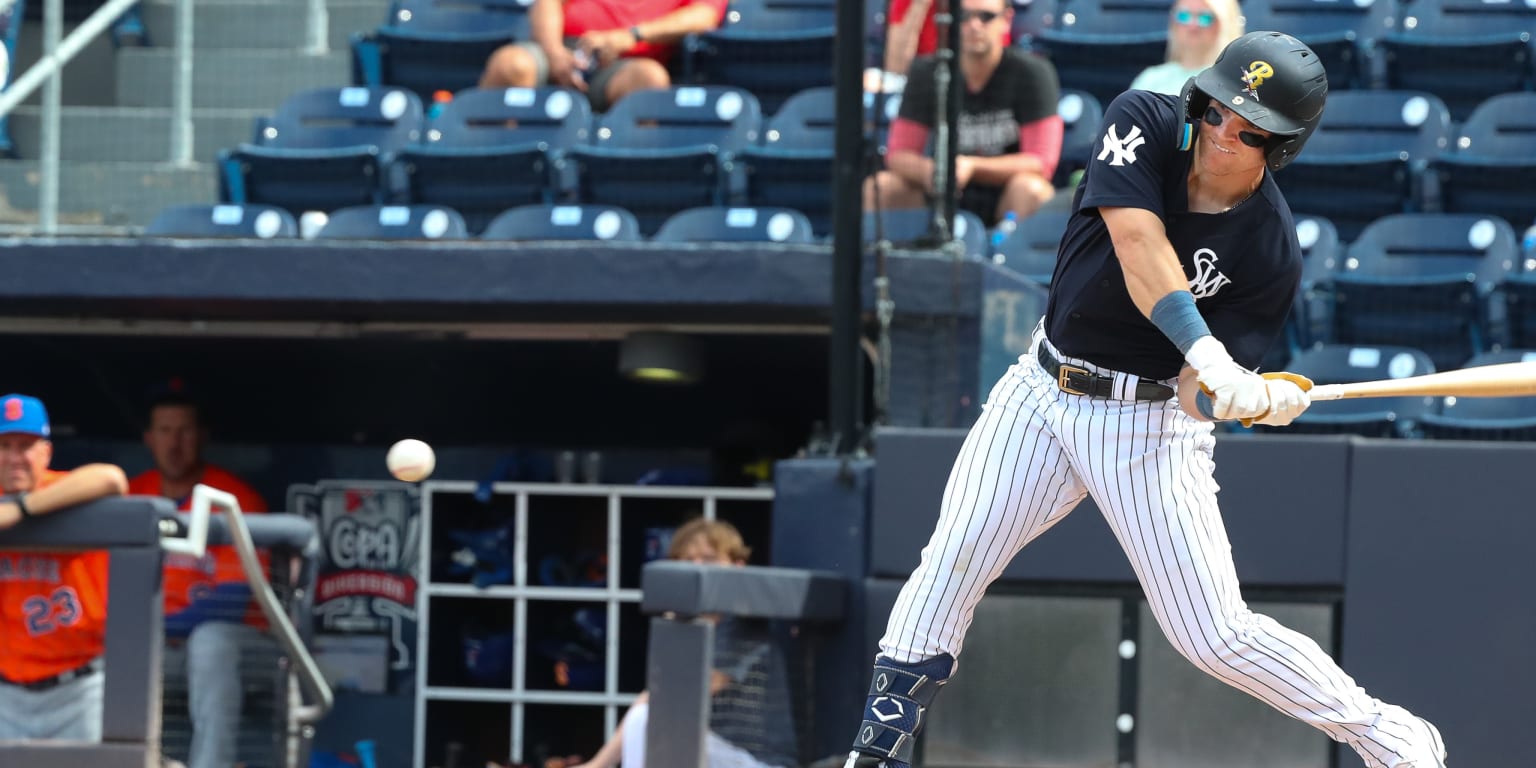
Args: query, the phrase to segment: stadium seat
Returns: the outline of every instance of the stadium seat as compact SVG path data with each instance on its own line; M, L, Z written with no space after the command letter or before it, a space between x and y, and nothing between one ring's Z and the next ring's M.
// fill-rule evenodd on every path
M1399 397L1395 398L1363 398L1316 402L1290 425L1285 427L1253 426L1254 431L1296 434L1356 434L1369 437L1415 437L1419 417L1432 406L1432 399L1421 397ZM1434 364L1423 351L1408 347L1325 344L1299 351L1290 362L1286 370L1308 377L1316 384L1346 383L1413 376L1435 372Z
M1478 105L1462 126L1453 150L1449 148L1433 161L1433 171L1438 182L1441 205L1444 211L1500 215L1513 225L1524 226L1536 217L1536 138L1536 93L1512 93L1498 95Z
M1345 241L1353 240L1366 225L1383 216L1420 210L1420 184L1430 160L1450 144L1450 116L1443 102L1432 94L1400 91L1344 91L1329 94L1327 107L1319 125L1300 156L1274 176L1293 212L1329 217Z
M1056 25L1059 5L1066 0L1011 0L1014 12L1011 28L1011 39L1013 44L1025 50L1032 50L1034 38L1043 30L1051 28Z
M403 148L397 158L409 202L445 205L462 213L472 233L479 233L495 215L517 206L555 202L556 192L565 185L558 177L565 149L588 142L592 114L585 95L570 88L536 87L461 91L428 126L423 144Z
M1344 261L1344 250L1336 228L1328 219L1314 216L1297 216L1295 220L1297 236L1304 256L1303 272L1290 327L1292 347L1298 349L1326 340L1332 323L1330 294L1332 278Z
M689 81L738 87L754 94L766 112L774 112L792 95L808 88L832 85L836 0L733 0L721 28L704 34L690 36L685 40L684 51Z
M1507 222L1495 217L1464 214L1403 214L1384 218L1368 226L1348 249L1346 261L1332 278L1333 342L1352 344L1400 344L1423 349L1441 369L1454 368L1488 346L1485 304L1495 285L1516 267L1517 252L1514 232Z
M221 201L236 203L260 203L281 206L297 216L308 210L330 211L347 206L387 203L394 190L383 174L393 153L420 138L423 119L422 104L413 92L398 88L341 87L307 90L289 97L270 120L258 121L257 142L219 153Z
M1058 114L1064 122L1064 132L1059 162L1052 181L1054 186L1061 188L1071 186L1074 174L1087 166L1103 120L1103 106L1097 98L1085 91L1073 90L1063 90L1058 101Z
M869 243L881 240L890 242L894 247L918 250L939 248L943 244L935 241L931 236L932 213L929 208L884 210L877 215L869 210L864 213L862 224L862 242ZM990 259L986 225L973 213L959 208L954 225L955 237L961 244L966 258Z
M476 86L491 52L510 42L529 39L527 8L533 0L394 0L387 22L371 32L352 35L351 44L354 83L372 86L399 86L415 91L424 102L430 102L437 91L455 92Z
M644 234L652 235L668 215L687 208L721 204L725 200L736 153L757 140L762 115L755 96L740 89L720 86L684 86L641 91L628 95L597 120L592 145L572 147L567 156L575 170L577 198L580 202L613 204L627 208L637 216Z
M814 239L810 222L805 214L793 209L778 207L720 207L694 208L680 212L668 218L651 240L661 242L744 242L811 243Z
M614 206L594 205L527 205L506 211L494 218L479 236L483 240L521 241L542 240L580 240L637 241L642 239L636 219L629 211Z
M795 209L808 217L817 235L825 235L831 231L832 179L835 136L835 99L832 87L818 87L793 95L766 124L761 134L761 144L744 147L736 160L745 184L745 203L754 206L781 206Z
M1048 286L1052 279L1061 240L1071 216L1071 210L1053 208L1040 211L1017 222L1016 229L998 244L993 260L1000 258L1003 265L1042 286Z
M1517 267L1508 274L1496 287L1489 299L1491 334L1504 348L1536 349L1536 249L1527 248L1520 255Z
M298 226L293 216L282 208L264 205L206 204L172 205L160 211L144 231L145 236L201 238L249 238L253 239L294 238L298 236Z
M446 207L427 205L407 206L360 206L341 209L330 214L328 220L316 235L317 239L435 240L446 239L450 240L467 238L468 234L464 219L455 211Z
M1164 62L1166 53L1169 4L1164 0L1066 0L1058 9L1058 26L1040 30L1033 38L1032 50L1049 58L1056 68L1062 90L1087 90L1105 106L1122 93L1144 68Z
M1386 88L1425 91L1439 95L1449 107L1453 121L1465 120L1477 104L1500 93L1533 90L1536 74L1533 70L1531 30L1536 29L1536 5L1523 2L1486 2L1482 0L1413 0L1405 5L1403 18L1396 31L1381 38L1376 45L1383 59L1384 83Z
M1439 399L1438 407L1420 417L1419 428L1424 437L1439 439L1536 441L1536 397L1504 397L1470 398L1445 397ZM1465 368L1517 362L1536 362L1536 349L1521 349L1484 353L1466 362Z
M1372 87L1375 77L1371 71L1372 52L1375 41L1395 29L1401 10L1397 0L1357 0L1343 4L1332 0L1243 0L1242 8L1247 30L1281 30L1305 42L1317 55L1328 73L1331 109L1333 96L1341 90Z

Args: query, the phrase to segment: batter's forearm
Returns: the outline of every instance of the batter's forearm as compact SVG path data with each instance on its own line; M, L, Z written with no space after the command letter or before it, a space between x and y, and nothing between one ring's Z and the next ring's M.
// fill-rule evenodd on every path
M1147 210L1130 208L1101 208L1100 212L1111 234L1116 256L1120 263L1130 297L1143 316L1151 319L1153 309L1162 298L1173 292L1189 290L1188 280L1167 237L1161 221L1155 214Z

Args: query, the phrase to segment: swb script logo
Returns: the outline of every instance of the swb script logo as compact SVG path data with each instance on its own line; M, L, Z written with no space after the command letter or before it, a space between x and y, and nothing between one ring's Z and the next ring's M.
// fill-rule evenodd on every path
M1139 126L1133 125L1130 130L1124 138L1119 137L1117 125L1111 123L1103 141L1103 148L1096 159L1101 161L1109 158L1110 166L1122 166L1135 162L1136 158L1134 151L1146 141Z
M1219 258L1210 248L1201 248L1194 253L1193 259L1196 270L1196 275L1189 283L1190 291L1196 299L1202 299L1213 295L1221 288L1231 283L1229 278L1216 270L1216 262Z

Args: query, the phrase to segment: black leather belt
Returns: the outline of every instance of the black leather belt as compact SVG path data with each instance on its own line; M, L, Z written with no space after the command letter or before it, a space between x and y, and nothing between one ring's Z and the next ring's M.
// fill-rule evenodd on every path
M1070 394L1111 399L1116 397L1114 377L1098 374L1081 367L1059 362L1042 342L1038 347L1037 358L1044 371L1054 378L1061 390ZM1135 389L1134 399L1141 401L1166 401L1174 396L1175 390L1171 387L1151 380L1138 380Z
M0 683L35 692L46 691L80 678L86 677L99 671L100 665L100 660L94 660L84 666L64 672L54 676L24 683L12 681L4 678L0 678Z

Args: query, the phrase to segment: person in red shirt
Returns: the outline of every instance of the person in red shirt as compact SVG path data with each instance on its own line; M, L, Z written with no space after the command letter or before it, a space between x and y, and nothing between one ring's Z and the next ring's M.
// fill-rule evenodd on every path
M101 658L104 651L108 558L107 551L59 553L27 551L0 553L0 740L49 739L96 742L101 740L103 689ZM51 428L45 406L35 397L12 394L0 396L0 491L0 530L26 524L27 519L124 492L128 481L120 468L107 464L89 464L68 472L48 469L52 459Z
M914 58L934 54L939 45L934 0L891 0L888 9L883 67L886 73L906 76ZM1000 30L999 42L1006 47L1013 40L1011 30ZM960 0L952 0L951 7L958 9Z
M604 111L625 95L636 90L671 87L667 65L683 37L716 29L725 15L728 0L536 0L529 10L531 40L509 44L492 53L480 80L481 88L532 87L546 83L585 91L595 110Z
M211 546L201 559L174 553L166 555L164 569L164 609L167 643L164 666L169 674L185 673L193 733L188 768L227 768L236 762L238 728L243 699L240 656L269 653L275 645L264 631L266 624L254 603L236 552L232 546ZM187 395L172 392L159 397L151 405L144 440L156 467L134 477L128 484L131 494L162 496L174 500L182 511L189 509L193 487L199 483L234 495L243 513L266 512L268 507L260 494L229 471L207 462L203 455L208 436L200 405Z

